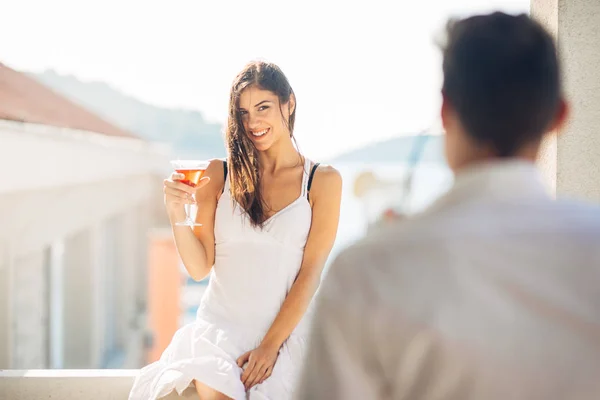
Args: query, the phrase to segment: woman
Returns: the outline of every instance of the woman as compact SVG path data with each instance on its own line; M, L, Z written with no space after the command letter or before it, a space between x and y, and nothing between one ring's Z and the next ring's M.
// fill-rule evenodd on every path
M173 225L184 218L184 205L196 190L176 181L183 177L175 173L165 181L165 201L179 254L190 276L199 281L211 273L210 283L198 310L196 321L179 330L159 361L143 368L132 389L130 399L153 399L163 397L175 389L179 394L192 383L201 399L270 399L283 400L291 398L305 350L311 300L318 287L322 270L334 242L338 225L341 195L341 176L334 168L314 164L299 153L293 142L296 101L293 91L281 70L272 63L256 62L247 65L236 78L231 89L227 135L228 161L212 160L196 193L198 206L197 221L204 225L193 230Z

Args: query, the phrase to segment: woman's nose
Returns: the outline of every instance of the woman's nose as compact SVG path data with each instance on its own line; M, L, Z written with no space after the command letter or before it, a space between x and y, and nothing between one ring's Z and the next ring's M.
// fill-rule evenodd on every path
M248 126L250 130L252 130L259 127L259 119L254 115L249 114L248 117Z

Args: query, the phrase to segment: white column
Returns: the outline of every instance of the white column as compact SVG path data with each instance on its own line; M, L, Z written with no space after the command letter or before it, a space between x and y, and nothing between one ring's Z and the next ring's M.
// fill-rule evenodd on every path
M132 324L135 317L135 295L137 283L136 280L141 278L136 276L137 262L137 249L138 241L142 240L137 235L136 229L137 217L135 208L131 208L119 216L119 228L120 236L118 252L118 263L116 271L116 280L115 290L118 290L118 297L119 305L116 311L118 319L116 328L117 330L116 334L117 344L127 352L127 339L132 328Z
M94 296L97 284L94 274L93 232L90 228L71 235L65 239L64 268L64 321L63 335L64 341L64 368L71 369L93 367L93 341L96 334L94 322Z
M114 249L109 246L109 232L107 232L107 222L103 221L90 229L90 241L91 245L90 258L90 271L93 277L93 281L91 305L91 312L92 316L91 325L91 345L90 349L91 353L91 359L90 364L92 368L102 368L104 361L105 339L106 324L108 323L106 313L108 297L106 294L108 289L107 285L108 271Z
M49 328L50 364L49 368L56 369L64 368L64 329L65 325L64 318L64 311L65 307L64 300L64 282L65 278L64 269L64 261L65 245L63 240L57 240L50 246L50 266L49 270L50 288L50 303Z
M37 369L46 367L48 352L47 346L48 332L48 312L46 270L46 250L40 250L14 259L14 271L13 280L14 290L12 294L13 328L14 332L12 343L13 349L12 368L23 369Z
M600 203L600 67L600 0L531 0L531 15L539 21L557 38L565 81L565 91L572 108L571 119L565 131L558 137L550 137L544 144L539 164L549 184L559 196L575 197Z
M12 348L14 332L14 324L12 299L14 286L13 279L14 262L10 242L8 241L0 241L0 327L2 327L0 330L0 369L8 369L12 368L12 357L13 353Z
M149 250L148 245L148 235L151 228L157 225L157 222L164 212L164 206L160 207L156 203L152 198L152 202L148 201L141 202L137 207L137 213L136 234L139 239L136 249L136 282L135 300L136 304L136 314L143 310L145 312L148 306L148 269L149 265L148 254Z

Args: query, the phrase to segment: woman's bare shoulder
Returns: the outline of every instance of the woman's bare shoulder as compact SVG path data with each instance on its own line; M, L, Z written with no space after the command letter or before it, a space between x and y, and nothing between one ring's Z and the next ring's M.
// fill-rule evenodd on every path
M316 169L313 178L310 191L311 193L311 197L319 197L322 195L336 195L342 191L342 177L340 172L332 166L327 164L319 164Z

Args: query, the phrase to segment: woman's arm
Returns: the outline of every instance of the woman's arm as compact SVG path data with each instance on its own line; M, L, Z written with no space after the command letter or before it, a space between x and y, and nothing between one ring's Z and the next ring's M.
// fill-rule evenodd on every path
M319 167L316 172L310 193L310 199L312 203L312 223L304 253L302 264L299 273L286 298L278 315L262 342L279 348L292 332L300 321L307 309L319 285L322 271L334 243L337 232L339 219L342 187L342 179L338 171L331 167Z
M319 285L322 271L335 240L339 221L342 186L342 179L338 171L331 167L324 166L318 168L315 174L310 192L310 198L312 209L312 222L300 271L278 314L257 350L255 354L247 353L237 360L240 367L248 360L248 366L241 377L247 389L269 377L280 347L293 331L305 313Z
M182 207L168 209L168 213L171 224L176 247L186 269L192 278L197 281L204 279L210 272L214 264L215 254L214 224L215 214L218 198L223 190L224 180L223 162L219 160L212 160L203 176L211 178L208 183L196 190L196 199L198 206L196 221L203 225L199 227L195 227L193 231L188 226L176 226L175 223L185 218L185 212Z

